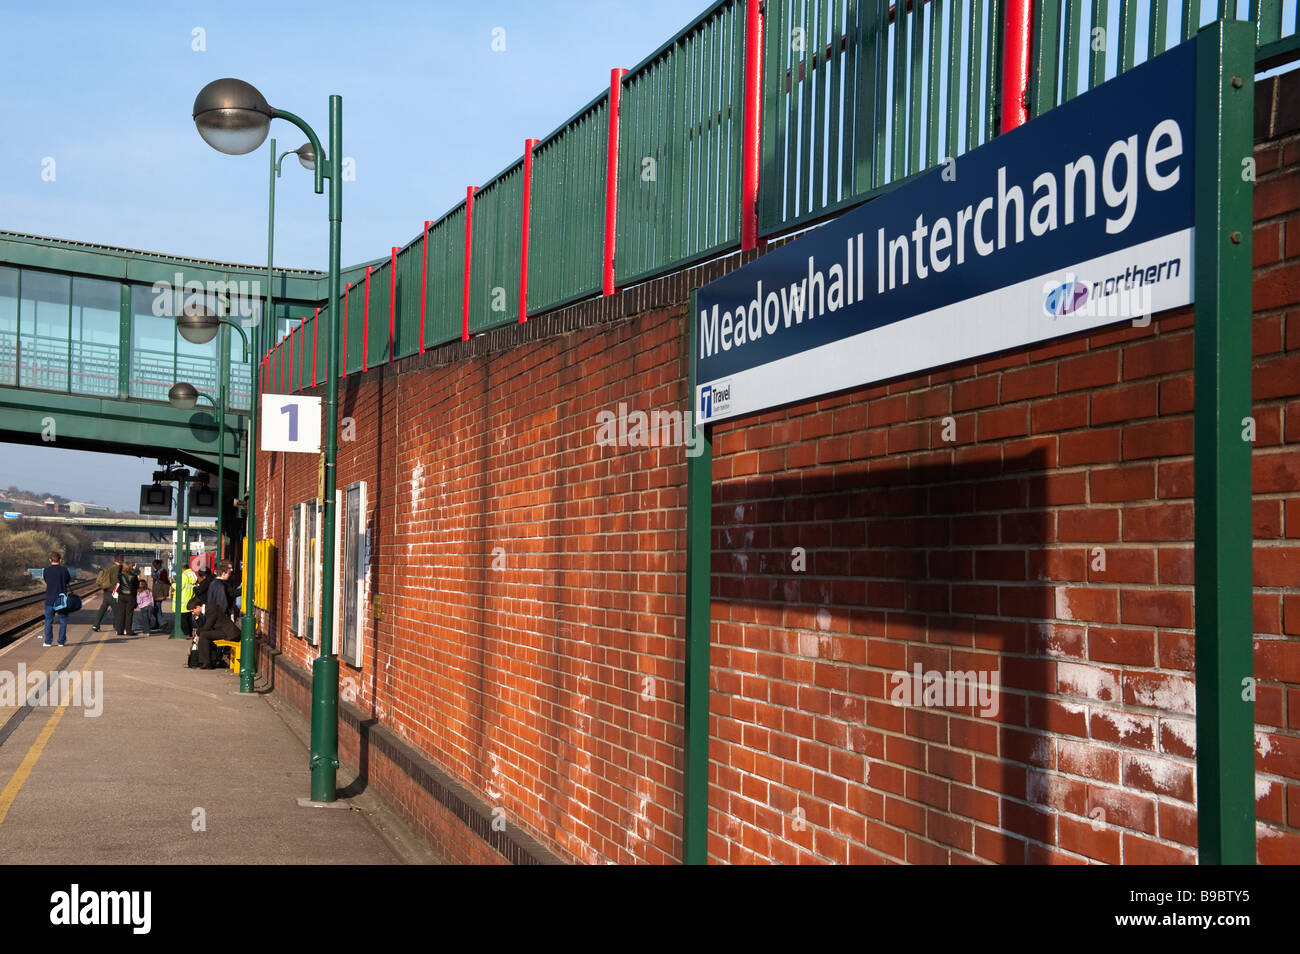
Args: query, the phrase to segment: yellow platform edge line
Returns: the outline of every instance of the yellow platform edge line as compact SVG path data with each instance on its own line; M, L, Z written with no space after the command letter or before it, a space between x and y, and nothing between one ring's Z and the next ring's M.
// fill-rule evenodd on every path
M11 778L0 793L0 826L2 826L9 810L68 708L68 702L65 698L60 704L42 729ZM100 641L78 674L83 680L106 642Z

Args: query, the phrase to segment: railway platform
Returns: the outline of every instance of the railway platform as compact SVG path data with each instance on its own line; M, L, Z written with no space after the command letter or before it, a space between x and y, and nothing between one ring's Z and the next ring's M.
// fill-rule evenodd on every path
M67 646L43 647L38 623L0 647L0 862L14 864L101 865L136 864L394 864L439 862L344 765L339 778L341 793L356 793L335 808L300 807L297 800L309 793L307 727L296 713L279 707L268 693L238 694L238 678L227 669L205 671L185 668L189 642L160 635L117 636L112 630L90 631L99 600L97 594L69 619Z

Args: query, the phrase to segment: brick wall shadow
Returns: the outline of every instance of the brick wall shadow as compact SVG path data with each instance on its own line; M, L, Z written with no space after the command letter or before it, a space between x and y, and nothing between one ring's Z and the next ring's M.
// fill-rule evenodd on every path
M1044 652L1058 608L1052 573L1053 522L1048 508L1045 453L1035 449L1021 456L960 463L882 458L839 465L833 470L793 472L720 482L714 488L711 719L714 723L710 799L710 853L721 860L950 862L973 856L978 824L994 827L1010 819L1020 837L1050 844L1052 818L1028 807L999 814L998 792L1025 798L1026 771L1051 759L1048 738L1026 728L1052 724L1053 662ZM971 671L987 680L989 707L925 695L936 676Z

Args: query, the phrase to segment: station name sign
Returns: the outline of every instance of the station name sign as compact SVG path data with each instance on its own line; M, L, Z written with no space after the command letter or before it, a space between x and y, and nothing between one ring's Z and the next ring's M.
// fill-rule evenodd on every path
M695 310L696 420L710 423L1121 321L1132 321L1192 302L1195 44L1190 41L781 247L697 291Z

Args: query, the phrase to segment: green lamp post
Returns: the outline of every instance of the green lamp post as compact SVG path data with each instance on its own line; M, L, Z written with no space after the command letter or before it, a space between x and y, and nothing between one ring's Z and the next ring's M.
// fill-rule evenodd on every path
M273 250L274 240L275 188L284 158L295 153L303 167L313 172L315 168L315 152L310 141L295 150L287 150L276 156L276 139L270 140L270 166L268 220L268 240L265 307L262 318L254 330L254 360L251 365L251 379L249 453L245 471L246 476L245 499L247 523L245 573L249 590L244 596L241 638L240 692L252 693L256 671L254 649L256 620L253 599L256 577L257 512L256 497L257 424L260 406L260 356L270 349L264 329L274 318Z
M340 336L339 298L342 185L342 98L336 94L329 97L329 151L324 151L314 130L298 116L271 106L255 87L238 79L224 78L209 83L197 94L192 116L201 137L221 153L240 156L256 150L267 140L271 118L282 118L296 125L310 140L315 192L324 193L324 179L329 178L329 245L327 355L325 394L325 445L322 532L327 543L322 549L322 620L333 620L335 548L334 543L338 405L339 352L336 344ZM313 666L313 694L311 740L311 800L328 803L336 799L338 662L333 650L333 627L327 623L329 637L322 633L319 654ZM252 644L250 629L244 628L241 660L251 660ZM250 495L248 517L255 540L255 511Z

